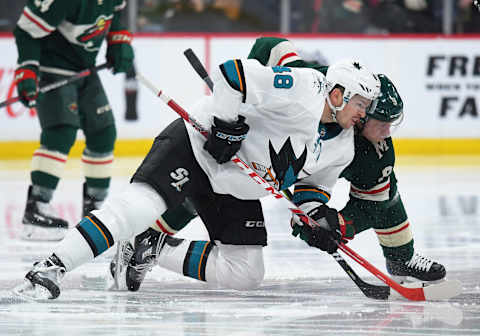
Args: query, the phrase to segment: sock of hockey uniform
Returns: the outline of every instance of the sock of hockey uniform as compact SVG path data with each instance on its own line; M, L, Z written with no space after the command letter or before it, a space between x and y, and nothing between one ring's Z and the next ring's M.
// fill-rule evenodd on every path
M86 178L86 194L97 201L103 201L107 195L111 177L113 164L113 152L116 135L116 127L112 124L99 131L91 132L86 132L86 147L83 152L81 159L85 178Z
M159 265L178 274L182 274L186 276L206 282L214 286L240 290L251 289L257 287L263 279L264 273L262 246L230 245L225 245L218 243L215 245L208 241L192 241L185 239L180 239L167 236L165 244L162 249L158 260Z
M182 229L193 219L197 216L197 214L193 206L187 198L184 203L179 206L175 208L170 208L157 219L154 224L151 225L151 228L157 231L162 232L168 235L173 235Z
M65 168L67 160L67 155L55 150L50 150L42 146L34 152L32 160L32 169L31 173L32 189L32 195L40 199L44 202L49 202L53 196L53 193L56 188Z
M77 128L71 126L63 125L55 127L42 129L40 141L41 147L34 152L32 159L31 181L33 186L32 190L32 194L41 198L43 201L48 202L52 198L53 192L56 188L65 168L68 154L75 140Z
M86 148L84 151L81 159L87 186L87 194L93 198L100 201L106 199L111 178L111 172L113 164L113 152L100 153L94 152Z
M408 219L401 223L388 228L381 229L377 228L374 229L377 236L385 257L390 260L407 261L411 259L414 253L414 246L413 236Z
M209 262L211 252L214 245L209 241L192 241L184 239L180 239L166 236L165 244L160 254L159 265L172 271L202 281L215 280L214 271L215 263ZM208 262L210 275L207 277L206 271Z

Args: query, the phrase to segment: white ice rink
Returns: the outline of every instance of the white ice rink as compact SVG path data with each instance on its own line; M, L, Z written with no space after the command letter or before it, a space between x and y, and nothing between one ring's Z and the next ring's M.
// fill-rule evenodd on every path
M11 296L10 289L20 282L33 262L48 255L53 244L23 242L18 239L29 179L29 161L0 161L0 335L57 336L102 335L190 335L269 335L480 335L480 159L463 158L460 166L437 165L434 159L427 165L419 165L417 159L400 161L396 169L401 194L407 209L414 233L416 250L445 264L448 278L462 280L463 293L455 299L440 302L376 301L365 297L330 256L312 248L290 235L288 211L282 201L265 199L266 223L269 236L269 246L265 248L266 277L260 288L246 292L208 289L205 284L156 268L149 274L140 291L135 293L108 291L107 270L112 251L68 274L64 282L62 294L57 300L37 303L24 302ZM79 159L71 159L53 201L55 208L74 225L79 220L82 182ZM385 266L374 232L364 232L348 245L384 272ZM126 183L141 159L116 159L112 192L120 190ZM194 221L181 235L201 239L206 237L200 221ZM340 206L345 202L347 183L339 182L332 204ZM367 282L380 282L349 259L344 257Z

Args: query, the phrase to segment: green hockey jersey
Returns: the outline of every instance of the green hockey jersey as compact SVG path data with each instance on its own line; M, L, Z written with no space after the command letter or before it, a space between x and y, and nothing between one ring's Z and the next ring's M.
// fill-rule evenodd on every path
M104 39L109 31L116 31L124 29L120 22L120 13L126 5L126 0L28 0L14 31L18 52L18 66L28 65L39 66L41 71L63 74L67 75L83 69L93 67L99 50Z
M393 171L395 160L395 154L391 137L377 144L373 144L358 133L355 137L355 157L349 166L342 172L341 177L345 178L351 182L350 196L358 199L374 201L384 201L393 200L397 191L395 175ZM249 54L248 58L256 59L264 65L271 66L306 67L315 69L326 75L328 66L322 65L315 62L310 62L301 59L292 43L288 40L283 38L267 37L262 37L257 39Z

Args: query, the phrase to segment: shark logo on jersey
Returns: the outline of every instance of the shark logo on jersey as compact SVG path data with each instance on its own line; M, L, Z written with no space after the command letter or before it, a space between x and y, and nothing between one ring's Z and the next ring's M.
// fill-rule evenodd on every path
M289 137L283 145L278 154L275 150L271 142L269 140L269 151L272 168L269 173L274 172L276 176L271 176L277 190L283 190L287 188L298 181L298 176L305 164L307 156L307 150L306 145L299 158L297 158L294 151Z
M298 176L305 164L307 155L307 151L306 146L300 157L296 158L291 142L289 137L283 145L278 154L275 150L271 142L269 142L269 150L272 166L269 168L257 162L251 162L251 167L255 170L260 173L259 175L278 190L284 190L299 180ZM310 174L303 170L304 173L308 176Z

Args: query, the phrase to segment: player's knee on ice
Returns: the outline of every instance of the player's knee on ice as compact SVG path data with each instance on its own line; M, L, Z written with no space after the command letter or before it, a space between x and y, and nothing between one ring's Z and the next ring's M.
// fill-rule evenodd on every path
M218 249L218 258L216 264L216 275L218 283L221 287L239 290L248 290L256 288L260 285L264 277L265 272L264 267L262 246L248 245L225 245L219 244Z

